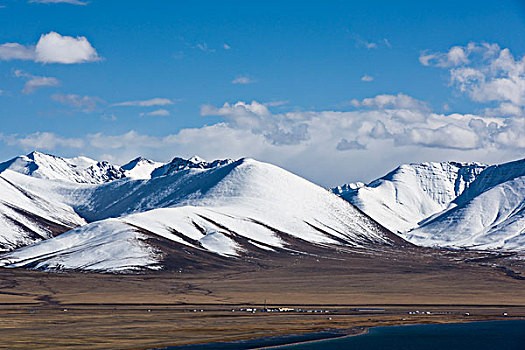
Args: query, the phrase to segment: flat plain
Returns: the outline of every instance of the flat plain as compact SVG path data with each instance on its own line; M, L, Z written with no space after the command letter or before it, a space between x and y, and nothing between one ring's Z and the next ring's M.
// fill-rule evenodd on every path
M215 265L192 264L177 269L172 266L166 271L126 275L72 272L54 273L12 269L0 269L0 347L11 349L75 348L82 349L144 349L186 344L236 340L337 329L349 333L355 333L372 326L400 324L457 322L525 318L525 265L519 255L441 250L406 247L365 250L338 249L326 254L269 255L247 259L218 259ZM266 307L295 309L287 312L260 312Z

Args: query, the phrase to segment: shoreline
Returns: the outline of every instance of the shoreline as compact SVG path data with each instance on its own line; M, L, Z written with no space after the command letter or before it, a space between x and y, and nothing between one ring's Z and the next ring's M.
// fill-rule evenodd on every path
M305 341L294 342L280 345L265 347L258 347L253 349L260 350L276 350L284 348L282 347L294 346L304 344L320 343L329 340L337 339L341 339L365 335L369 333L371 329L381 328L400 327L426 326L437 325L450 325L469 324L473 324L495 322L506 322L521 321L525 321L525 318L514 318L516 319L498 320L478 320L467 322L456 322L434 323L425 323L407 324L403 324L383 326L365 327L361 332L354 334L350 334L342 335L339 337L328 338Z
M525 321L525 317L514 317L506 319L501 318L466 321L451 320L450 322L445 321L438 322L406 323L372 326L358 326L345 329L328 329L324 331L300 334L291 334L233 341L223 342L198 343L174 346L170 346L163 348L153 348L156 350L173 350L196 349L206 347L220 346L221 348L228 349L235 346L246 345L250 347L241 349L272 350L277 350L285 347L306 344L310 344L332 340L361 336L369 333L371 329L382 328L419 326L473 324L481 323L500 322ZM255 343L252 347L250 343L278 341L280 338L284 341L279 344L257 346ZM286 342L286 338L292 338L297 337L302 338L312 336L314 339L300 340ZM320 336L325 333L328 335ZM321 337L316 337L317 334Z
M357 326L348 330L356 330L357 332L350 334L342 331L340 336L336 336L328 338L322 338L309 340L305 341L301 341L283 344L256 348L258 350L273 350L282 348L284 346L291 346L304 344L308 344L325 341L327 340L347 338L348 337L354 337L363 335L368 334L370 329L375 327L363 327Z

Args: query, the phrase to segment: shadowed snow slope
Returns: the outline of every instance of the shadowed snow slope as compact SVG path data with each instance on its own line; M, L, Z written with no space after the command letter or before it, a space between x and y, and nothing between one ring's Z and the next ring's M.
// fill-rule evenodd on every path
M380 223L392 231L401 233L418 226L419 222L434 214L441 212L468 187L483 170L487 166L475 163L442 162L444 163L427 163L402 165L383 177L374 181L367 185L361 184L352 184L334 188L331 190L356 206Z
M0 264L13 267L22 266L46 269L61 269L65 268L113 271L132 270L138 268L157 268L167 260L173 261L173 253L186 257L218 256L230 259L269 253L307 252L311 250L338 247L379 247L383 245L405 244L405 242L372 220L348 203L322 188L275 166L249 159L243 159L236 161L220 161L204 167L173 167L163 175L158 175L149 180L137 180L123 179L96 186L79 186L69 191L63 187L60 191L64 201L74 206L75 211L92 223L40 243L20 249L3 256Z

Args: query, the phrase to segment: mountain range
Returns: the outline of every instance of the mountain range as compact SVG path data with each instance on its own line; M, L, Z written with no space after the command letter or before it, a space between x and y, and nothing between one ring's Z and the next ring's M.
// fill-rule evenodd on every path
M348 201L390 230L417 245L455 248L517 250L525 250L525 159L492 166L478 163L462 163L452 162L412 164L402 165L386 175L365 185L361 183L352 183L333 188L332 191Z
M177 267L184 261L209 263L219 258L251 258L266 254L307 254L326 249L351 248L355 249L408 244L344 200L308 181L275 166L250 159L205 161L196 157L188 159L176 158L166 164L156 164L144 159L136 159L122 167L110 166L105 163L84 161L82 166L73 160L36 153L4 163L0 178L14 187L15 196L7 198L6 208L16 208L6 212L4 230L10 234L2 234L3 249L8 250L17 249L3 256L0 265L12 267L28 267L47 270L74 269L104 271L123 271ZM12 210L19 214L16 218L21 225L13 225Z
M122 166L83 157L63 158L36 152L0 163L0 249L5 252L0 258L0 266L56 270L66 269L123 272L226 264L244 259L251 260L274 254L320 254L324 251L379 251L386 247L426 246L518 251L525 250L525 160L498 165L449 162L402 165L388 174L368 184L352 183L327 190L276 166L251 159L206 161L196 156L189 159L177 157L165 164L139 157Z

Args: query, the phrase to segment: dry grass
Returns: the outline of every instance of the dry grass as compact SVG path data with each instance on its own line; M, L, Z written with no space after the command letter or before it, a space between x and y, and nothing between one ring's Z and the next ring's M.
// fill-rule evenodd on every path
M0 269L0 347L12 349L68 348L91 349L139 349L188 343L242 339L283 334L311 332L333 328L346 329L376 325L431 322L451 322L501 318L504 311L512 317L525 317L525 281L508 275L501 267L509 266L518 273L522 267L519 262L506 259L481 260L469 263L463 261L475 254L435 252L413 248L401 252L393 250L371 255L351 253L336 253L327 257L303 256L275 256L266 260L234 265L220 269L168 272L140 275L107 275L76 273L48 273ZM252 314L230 310L250 306L261 307L266 299L269 306L285 306L329 310L328 314L300 313L260 313ZM386 309L379 313L354 311L367 305ZM432 311L431 315L407 315L408 311L417 310Z

